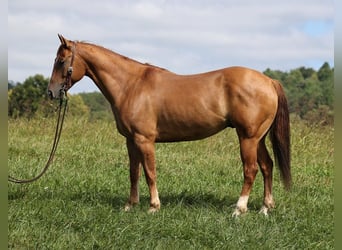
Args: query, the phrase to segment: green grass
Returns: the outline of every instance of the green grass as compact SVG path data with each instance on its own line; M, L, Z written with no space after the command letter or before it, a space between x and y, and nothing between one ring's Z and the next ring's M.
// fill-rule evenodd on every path
M291 192L286 192L280 182L278 169L274 175L274 196L277 207L266 217L258 213L262 203L263 193L263 184L260 172L257 176L250 199L248 213L236 219L231 217L241 189L243 178L237 138L234 130L228 129L217 135L201 141L169 144L157 144L157 161L158 187L162 206L160 212L152 215L147 213L149 202L148 189L143 175L140 184L141 203L128 213L122 210L129 194L128 161L124 138L117 134L115 124L102 121L89 123L81 119L67 117L60 144L53 163L45 176L35 183L22 185L10 183L8 187L9 208L8 215L8 249L15 249L333 249L334 245L333 159L334 147L334 133L333 128L308 127L298 122L292 125L292 161L293 187ZM8 120L9 171L12 175L25 178L33 176L45 165L50 149L54 132L54 120Z

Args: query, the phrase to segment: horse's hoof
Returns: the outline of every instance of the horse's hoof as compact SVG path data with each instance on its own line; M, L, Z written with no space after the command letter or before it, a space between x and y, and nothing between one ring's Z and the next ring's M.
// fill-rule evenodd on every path
M234 218L238 217L241 213L240 211L236 209L232 214L233 219Z
M240 208L237 207L234 211L232 215L232 217L236 218L242 214L246 213L247 212L247 208L244 209Z
M259 214L264 214L262 215L268 216L268 213L269 209L265 206L263 205L259 212Z
M148 212L149 214L153 214L159 211L159 209L151 207L152 208L149 208Z
M274 204L274 203L270 204L269 206L263 205L259 212L261 214L265 214L263 215L268 216L269 212L275 207Z
M264 200L263 206L261 208L259 212L261 214L265 214L263 215L268 216L268 214L275 206L274 200L273 200L272 196L270 197L269 198Z
M127 203L124 208L125 213L126 212L129 212L133 207L133 205L128 203Z
M156 205L151 205L148 211L148 213L152 214L158 212L160 209L160 204Z

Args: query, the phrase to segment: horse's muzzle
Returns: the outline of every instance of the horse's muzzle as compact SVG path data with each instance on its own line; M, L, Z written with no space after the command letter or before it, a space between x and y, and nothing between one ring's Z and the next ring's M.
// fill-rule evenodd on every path
M54 95L52 91L50 90L48 90L47 93L48 97L52 100L54 97Z
M58 95L55 94L57 93L53 92L55 91L49 90L47 92L48 97L52 100L53 99L63 99L66 95L66 91L62 88L58 93Z

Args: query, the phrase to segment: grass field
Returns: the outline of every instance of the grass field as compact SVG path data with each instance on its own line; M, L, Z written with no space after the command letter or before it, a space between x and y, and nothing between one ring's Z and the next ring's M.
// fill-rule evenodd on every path
M128 160L124 138L117 134L115 124L102 121L89 123L85 120L67 117L60 144L53 163L46 175L33 184L18 185L10 183L8 187L8 249L15 249L334 249L333 155L334 151L334 128L309 127L299 122L292 123L292 161L293 187L290 192L285 192L279 178L279 171L275 169L274 180L274 196L277 207L266 217L258 213L262 203L263 193L263 184L260 171L251 194L248 213L238 218L231 217L242 186L242 167L239 155L239 147L235 130L228 129L217 135L202 141L157 145L157 167L159 192L162 205L160 212L152 215L147 213L149 202L148 190L143 175L140 184L141 203L131 211L126 213L122 209L129 195ZM38 173L47 160L54 134L54 120L8 120L8 163L11 175L21 177L30 177Z

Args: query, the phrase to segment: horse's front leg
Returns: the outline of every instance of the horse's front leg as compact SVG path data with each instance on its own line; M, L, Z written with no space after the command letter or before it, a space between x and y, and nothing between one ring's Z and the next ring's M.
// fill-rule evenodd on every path
M130 181L131 185L130 192L130 196L128 201L125 206L124 211L129 211L135 204L139 203L139 193L138 186L140 174L140 166L142 162L142 159L141 154L139 150L132 139L127 139L126 142L129 157L130 171Z
M159 210L160 208L160 202L158 193L157 189L156 174L155 151L155 148L154 141L145 137L145 136L140 135L136 135L135 138L135 145L136 143L138 149L140 150L142 158L142 163L144 171L147 184L148 184L150 196L150 207L149 212L155 212Z

